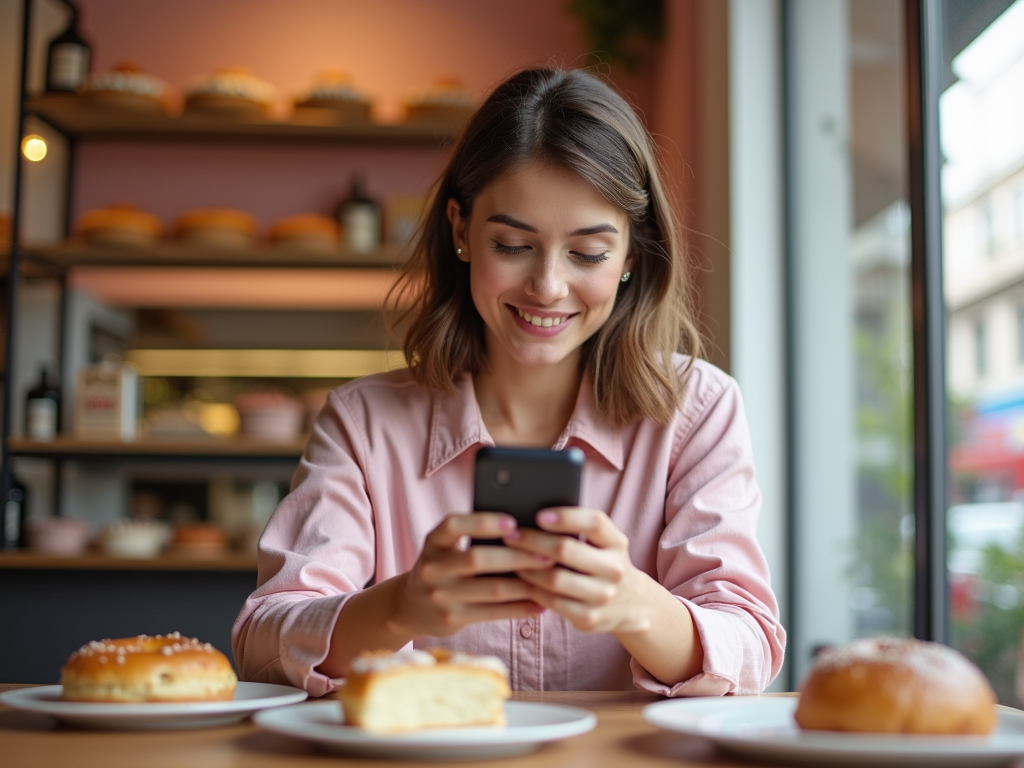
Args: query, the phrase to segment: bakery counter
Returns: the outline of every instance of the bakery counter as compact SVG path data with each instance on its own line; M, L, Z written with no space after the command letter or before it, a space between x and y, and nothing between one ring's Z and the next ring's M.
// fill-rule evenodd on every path
M71 651L95 638L178 632L191 637L201 637L230 654L230 629L245 599L256 586L256 558L238 553L214 558L164 556L145 560L115 558L93 553L78 557L53 557L27 552L0 554L0 658L0 680L13 683L57 683L61 666Z
M40 766L134 768L143 764L149 768L266 768L337 765L349 768L391 768L430 765L422 762L349 756L339 759L306 742L264 731L248 720L236 725L196 730L139 732L95 732L62 727L45 715L0 708L0 752L11 766ZM642 708L659 697L639 692L524 692L513 694L513 700L585 707L595 713L599 724L590 732L551 743L523 756L491 760L460 760L458 764L468 767L490 765L503 768L677 768L712 765L722 768L768 764L722 755L707 741L661 731L643 721ZM0 692L14 686L0 684Z

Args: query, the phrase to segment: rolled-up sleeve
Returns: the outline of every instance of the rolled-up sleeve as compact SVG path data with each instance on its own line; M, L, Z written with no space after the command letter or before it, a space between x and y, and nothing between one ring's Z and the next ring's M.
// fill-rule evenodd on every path
M374 578L375 542L372 505L363 468L365 459L358 424L352 420L337 393L332 393L316 424L292 482L292 490L275 511L260 540L258 552L258 586L245 603L232 628L232 645L241 680L290 684L304 689L314 696L327 694L340 682L314 671L326 657L335 625L346 601Z
M762 495L755 479L751 443L740 392L734 380L723 375L711 386L702 386L694 404L677 425L667 487L664 529L657 548L657 579L690 611L704 654L703 671L692 678L669 685L657 680L633 659L632 666L634 682L640 688L668 696L695 696L761 693L779 672L784 658L785 638L766 562L755 536Z

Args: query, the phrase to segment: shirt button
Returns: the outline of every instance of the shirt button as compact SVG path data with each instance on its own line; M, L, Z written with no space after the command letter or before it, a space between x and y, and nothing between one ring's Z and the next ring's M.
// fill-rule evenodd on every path
M520 627L520 633L522 637L527 639L531 637L533 633L533 629L532 625L528 622L523 622Z

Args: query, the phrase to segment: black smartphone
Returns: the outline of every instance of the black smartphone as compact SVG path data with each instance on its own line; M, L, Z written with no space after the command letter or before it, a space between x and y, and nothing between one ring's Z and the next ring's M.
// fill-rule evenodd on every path
M480 449L476 455L473 511L501 512L513 516L521 528L538 528L535 518L538 511L546 508L562 506L578 506L584 461L584 452L576 447L562 450L531 449L488 446ZM473 543L500 543L500 539L481 541L475 539Z

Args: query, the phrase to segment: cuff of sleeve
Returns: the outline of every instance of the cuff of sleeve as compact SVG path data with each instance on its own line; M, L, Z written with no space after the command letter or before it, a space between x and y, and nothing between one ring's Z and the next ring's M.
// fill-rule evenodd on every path
M736 617L727 613L699 606L684 598L675 596L690 612L703 649L703 671L690 679L669 685L656 679L634 659L630 660L634 685L643 690L669 697L719 696L742 693L735 668L737 661L744 659L747 655L737 634Z
M283 671L292 684L305 690L313 697L323 696L338 688L343 679L329 677L314 670L325 660L329 650L331 637L344 604L356 593L349 592L339 595L312 599L297 606L291 611L282 628L279 644L280 655Z

